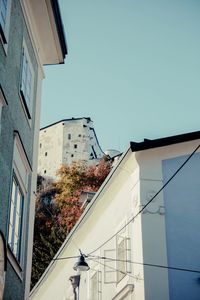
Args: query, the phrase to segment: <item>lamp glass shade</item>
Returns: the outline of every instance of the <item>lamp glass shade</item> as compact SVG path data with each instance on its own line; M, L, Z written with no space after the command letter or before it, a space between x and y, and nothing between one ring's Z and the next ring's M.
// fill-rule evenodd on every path
M90 268L85 260L84 256L82 254L79 258L78 262L76 263L75 264L73 268L74 270L82 272L80 271L88 271Z

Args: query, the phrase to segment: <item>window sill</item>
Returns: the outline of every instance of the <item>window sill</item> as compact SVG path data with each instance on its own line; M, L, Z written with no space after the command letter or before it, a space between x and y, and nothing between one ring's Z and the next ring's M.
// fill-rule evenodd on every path
M128 284L122 288L120 292L115 295L112 299L113 300L118 300L122 299L127 296L132 294L134 290L134 284Z
M10 263L16 274L17 274L21 281L23 281L22 270L22 269L11 250L8 244L7 253L7 257Z

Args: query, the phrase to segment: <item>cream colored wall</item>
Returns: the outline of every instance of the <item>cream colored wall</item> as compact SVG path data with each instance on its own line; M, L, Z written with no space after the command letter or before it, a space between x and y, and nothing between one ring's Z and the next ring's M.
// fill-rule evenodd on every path
M115 174L112 180L112 186L109 182L101 193L97 202L93 206L87 216L82 220L81 224L73 236L73 241L69 242L68 247L62 251L61 257L75 256L80 254L77 247L81 249L85 254L89 253L97 247L113 234L119 228L120 224L124 224L124 221L128 220L132 217L134 212L133 207L133 199L138 196L139 187L138 176L138 167L131 152L129 151L127 160L122 162ZM69 299L67 293L71 288L71 284L67 278L77 273L72 269L76 259L55 261L47 277L44 277L42 284L38 290L37 289L30 299L46 299L50 300L57 299ZM103 284L102 289L102 299L112 299L125 286L129 283L135 285L135 289L138 294L139 299L144 299L143 276L143 269L141 266L136 269L132 267L132 276L141 277L141 280L135 279L126 275L119 284L113 283ZM89 293L89 280L92 270L82 275L80 291L81 299L91 299ZM133 237L133 224L132 221L127 228L127 235L133 238L132 245L134 248L131 259L133 260L138 256L142 246L137 242L137 237ZM115 249L116 243L116 237L99 250L93 254L104 256L104 250L108 250ZM95 268L101 270L103 279L104 277L102 264L97 263L96 268L93 261L88 261L92 269ZM136 224L140 230L140 218L139 217Z
M199 144L199 140L188 142L148 150L146 151L142 151L136 154L136 158L140 167L140 204L145 205L156 193L163 185L162 164L162 160L181 156L191 154ZM142 216L142 234L143 256L144 262L154 264L168 266L167 257L166 232L165 221L165 209L164 205L163 192L160 192L158 196L153 201L145 210ZM149 267L147 265L144 269L144 278L149 279L145 281L145 299L148 300L156 299L169 300L168 272L166 269Z
M38 166L38 173L43 176L54 177L58 169L62 163L62 159L63 151L62 147L63 141L63 127L62 123L61 123L56 124L56 125L48 127L43 130L40 131L39 145ZM45 156L45 153L47 153L47 156ZM45 172L46 169L46 174Z
M133 153L129 150L110 176L112 178L103 184L106 187L101 189L94 199L94 203L91 208L88 206L88 212L81 220L64 248L60 252L59 257L67 257L79 255L78 247L84 254L88 254L95 249L114 234L122 225L125 220L130 220L151 198L163 185L162 170L162 160L192 153L200 141L193 141L180 144ZM131 261L136 262L167 265L166 235L165 228L165 212L162 191L149 207L127 226L127 232L129 237L131 237ZM107 299L112 299L129 284L134 284L134 289L133 294L129 298L133 300L153 300L158 299L169 300L168 274L165 269L149 267L136 264L131 264L131 276L125 276L118 284L114 283L104 284L102 280L102 300ZM31 299L37 300L70 299L73 295L72 290L69 298L70 284L68 278L76 273L72 268L77 259L69 259L67 260L55 261L38 286L32 294ZM80 292L82 300L91 300L89 293L89 278L93 270L82 274ZM93 255L104 256L104 250L108 250L115 249L117 240L113 239ZM102 263L106 263L102 260L98 261L96 266L93 261L87 260L92 269L100 269L104 278Z

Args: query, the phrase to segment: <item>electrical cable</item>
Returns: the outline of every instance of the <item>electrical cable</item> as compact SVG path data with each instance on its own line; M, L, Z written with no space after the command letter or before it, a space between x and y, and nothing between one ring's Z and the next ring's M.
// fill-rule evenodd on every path
M81 257L79 256L81 255L77 256L73 256L69 257L71 256L67 257L60 257L54 258L51 260L56 261L60 260L73 259Z
M123 260L101 256L86 255L82 254L86 259L95 261L100 264L103 264L98 261L94 259L99 259L112 261L117 262L117 261L122 262L130 263L133 264L146 266L158 268L181 271L185 272L196 273L200 274L200 270L192 269L177 267L161 265L157 264L147 263L137 262L129 260ZM70 256L68 257L64 257L52 259L52 260L56 261L61 260L73 259L81 257L79 256ZM118 270L114 268L117 271L125 273L122 271ZM106 265L106 266L111 268L111 267ZM130 275L129 273L126 274Z
M183 163L176 171L167 181L151 199L141 208L137 214L133 217L121 228L114 234L97 248L91 252L87 255L84 255L86 259L92 257L91 253L92 254L97 251L101 248L116 236L133 221L138 215L142 213L147 206L155 199L158 195L170 182L180 171L187 163L192 157L200 147L200 145L198 145L195 149ZM134 264L143 265L145 266L161 268L174 270L188 272L196 273L200 273L200 270L188 269L184 268L180 268L168 266L154 264L146 263L135 262L129 261L125 261ZM57 260L62 260L75 258L79 258L79 256L70 256L72 257L55 258L54 261ZM118 261L115 259L95 256L96 258L105 259L116 261ZM126 273L129 275L131 274ZM118 271L120 270L115 270Z
M142 213L145 209L160 193L170 182L180 171L187 163L192 157L200 147L200 143L195 149L189 156L181 165L175 172L166 182L158 191L143 207L139 210L137 214L133 217L121 228L114 234L99 246L94 250L89 253L88 256L92 254L97 251L110 241L116 236L124 229Z
M95 256L95 258L100 259L114 261L124 262L134 264L146 266L160 268L173 270L180 271L195 273L196 273L200 274L200 270L191 269L185 268L175 267L167 266L156 264L145 263L137 262L129 260L125 260L115 259L107 257L101 256L103 257L97 256ZM93 255L92 257L94 257Z
M101 265L110 269L114 271L116 271L124 275L126 275L130 277L136 279L140 279L136 276L132 275L127 272L122 271L113 267L109 266L104 263L102 263L96 260L91 258L91 260L95 262L100 264Z

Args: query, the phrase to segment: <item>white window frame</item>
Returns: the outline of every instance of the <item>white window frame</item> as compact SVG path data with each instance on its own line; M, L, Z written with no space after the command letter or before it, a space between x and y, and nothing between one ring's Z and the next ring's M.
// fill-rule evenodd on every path
M126 276L127 270L126 266L127 256L127 240L126 236L124 236L119 234L117 235L116 244L116 270L117 268L116 277L116 282L118 283Z
M102 300L102 271L100 270L98 261L94 261L96 262L91 263L90 270L87 275L89 280L88 279L89 286L88 284L89 292L89 299L92 300ZM94 292L94 283L93 281L96 276L96 288Z
M21 244L22 238L22 224L23 216L24 196L20 185L14 172L13 171L12 184L12 189L10 203L10 210L8 236L8 243L11 250L18 262L20 263Z
M9 33L10 22L11 6L11 0L0 0L0 39L6 53L7 54L8 43ZM6 7L6 8L4 16L3 15L3 7L5 3ZM2 17L3 16L5 20L3 25Z
M23 107L28 118L30 121L32 118L33 103L34 83L34 71L33 66L31 62L30 56L25 41L23 41L22 50L21 70L20 87L20 94L22 102Z
M131 263L129 262L131 259L131 240L128 233L129 232L127 223L127 219L125 219L120 225L118 231L119 229L125 227L121 231L116 234L116 270L120 270L118 271L116 271L116 284L119 284L123 278L127 276L128 273L131 273ZM122 256L124 257L121 257L121 253L118 252L123 250L123 249L120 249L120 247L122 243L124 243L124 252ZM123 261L124 259L124 263Z
M10 205L8 231L7 237L9 246L7 254L10 262L13 267L21 280L22 278L22 273L24 266L24 259L25 243L24 245L26 235L25 231L27 227L26 224L28 221L26 211L27 213L27 208L28 186L28 181L29 175L32 171L31 166L28 159L23 146L22 141L18 132L14 132L14 139L13 162L13 169L11 181L13 185L13 177L16 182L20 191L23 196L23 206L21 211L22 215L21 224L20 223L21 228L20 243L20 248L18 253L15 253L12 246L9 242L11 241L9 235L9 229L11 216L12 202L11 204L13 186L12 185L10 191Z

